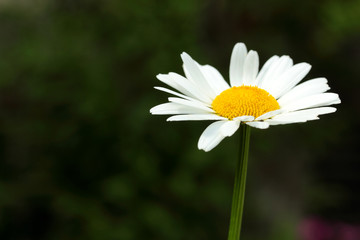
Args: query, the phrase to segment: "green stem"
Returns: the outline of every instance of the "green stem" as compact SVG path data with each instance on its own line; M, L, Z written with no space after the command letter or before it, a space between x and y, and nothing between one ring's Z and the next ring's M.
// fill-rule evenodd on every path
M228 240L239 240L240 238L241 227L243 211L245 194L246 177L248 161L249 145L250 133L251 127L245 124L241 124L240 129L240 149L239 160L237 163L235 175L235 179L233 193L231 212Z

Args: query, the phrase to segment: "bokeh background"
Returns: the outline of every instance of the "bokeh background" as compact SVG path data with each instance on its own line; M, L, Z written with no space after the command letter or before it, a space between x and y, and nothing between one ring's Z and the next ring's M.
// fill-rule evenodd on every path
M309 62L314 67L306 79L323 76L328 78L332 91L340 94L342 101L336 113L323 116L320 121L273 127L265 131L254 129L252 134L243 230L243 240L360 240L359 186L360 182L359 138L360 40L360 0L247 1L151 0L0 0L0 239L9 240L108 240L169 239L173 240L226 239L228 229L235 164L238 152L238 135L228 138L212 151L207 153L197 150L197 140L209 122L165 122L166 116L151 116L148 109L166 101L168 96L152 88L162 84L154 77L159 73L177 72L182 74L180 52L187 51L196 61L216 66L227 79L231 50L236 42L245 42L249 49L258 50L262 64L273 55L289 55L297 62Z

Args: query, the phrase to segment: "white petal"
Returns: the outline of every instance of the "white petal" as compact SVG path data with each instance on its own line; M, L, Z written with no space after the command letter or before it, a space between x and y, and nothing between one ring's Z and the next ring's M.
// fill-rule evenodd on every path
M155 89L165 92L169 93L182 98L192 101L200 103L203 103L199 101L198 100L187 96L176 92L166 88L160 87L154 87ZM206 105L209 106L211 105Z
M295 87L285 94L278 100L277 100L280 106L283 106L297 100L298 99L308 96L316 94L323 93L330 89L330 87L328 86L326 78L317 78L315 79L309 80L303 83L302 83Z
M187 53L183 52L181 55L184 65L183 65L186 76L196 84L202 92L203 92L213 100L216 96L216 94L210 86L200 69L200 65L187 54Z
M261 82L258 86L266 90L270 88L276 84L276 82L281 75L287 70L292 67L293 63L292 59L288 56L281 56L279 59L273 62L266 73L263 77Z
M295 65L282 74L276 82L273 83L275 84L266 89L273 97L277 99L283 95L291 89L303 79L311 69L311 65L310 65L306 63L300 63Z
M199 87L194 83L188 79L176 73L169 73L169 76L173 79L180 85L182 86L196 98L203 102L205 102L209 104L211 104L212 100L208 95L199 89Z
M211 105L211 99L205 95L201 93L193 83L187 79L180 75L175 73L171 73L167 74L161 74L157 75L157 78L161 81L177 90L185 95L199 100L206 103L210 103Z
M284 105L282 108L283 109L287 111L292 111L309 108L313 108L317 107L326 106L334 104L337 104L341 102L339 98L338 94L332 93L319 93L321 94L317 94L305 97Z
M226 121L222 126L220 129L220 130L223 135L228 137L233 135L239 127L240 126L240 122L236 121Z
M217 95L219 94L230 87L227 82L226 82L222 76L218 71L218 70L213 67L209 65L205 65L200 67L205 77L208 81L213 90Z
M188 115L179 115L173 116L167 119L167 121L188 121L205 120L226 120L226 118L219 116L215 114L190 114Z
M217 135L214 135L212 139L210 140L212 141L208 141L206 145L200 146L202 145L198 145L198 148L201 150L205 150L203 151L208 152L217 146L217 145L226 137L218 133Z
M247 122L246 124L252 127L258 128L260 129L264 129L268 128L270 124L266 122L260 122L254 121L256 122Z
M306 122L306 121L298 119L298 120L293 121L287 120L288 121L284 120L279 120L269 119L265 121L271 125L281 125L288 124L297 123ZM313 120L315 120L314 118Z
M230 85L233 86L241 86L243 80L242 80L244 65L245 59L247 54L247 50L245 44L241 43L237 43L234 47L232 53L230 63L230 72L229 70L230 76Z
M173 97L169 97L168 99L171 103L172 102L180 104L191 107L206 111L210 113L214 112L214 110L210 108L199 102L191 101L180 98Z
M239 127L239 123L232 121L218 121L209 125L202 134L198 142L198 148L203 150L205 151L209 151L218 145L226 136L230 136L236 132L236 131Z
M158 74L156 77L162 82L175 89L184 94L189 96L193 96L188 90L176 81L174 80L176 79L171 78L169 74Z
M259 69L259 57L257 52L252 50L250 50L245 59L243 73L242 77L243 79L243 84L246 85L250 85L254 83Z
M297 111L285 113L273 117L273 119L278 120L284 120L296 118L311 118L319 116L317 115L332 113L336 111L336 108L332 107L322 107L318 108L315 108Z
M209 146L212 143L218 144L225 136L222 135L220 129L225 123L225 121L218 121L209 125L204 131L201 135L198 142L198 148L203 150L206 151L210 151Z
M262 81L264 76L267 72L273 63L277 61L279 58L280 57L276 56L277 55L273 56L265 62L264 66L261 69L254 83L250 85L255 86L256 86L260 85Z
M239 116L241 117L237 117L232 120L234 121L238 121L242 122L253 121L254 119L254 117L252 116Z
M317 108L309 109L298 111L281 114L276 116L271 119L265 121L272 125L285 124L291 123L306 122L306 121L319 119L318 116L319 115L325 114L332 113L336 111L336 108L332 107L320 107L322 108Z
M271 111L264 114L256 118L255 120L262 120L270 118L278 114L283 112L285 110L279 109L277 110Z
M170 102L171 103L166 103L158 105L150 109L150 113L156 115L163 115L182 114L200 114L209 113L209 111L206 111L201 109L188 106L181 104Z

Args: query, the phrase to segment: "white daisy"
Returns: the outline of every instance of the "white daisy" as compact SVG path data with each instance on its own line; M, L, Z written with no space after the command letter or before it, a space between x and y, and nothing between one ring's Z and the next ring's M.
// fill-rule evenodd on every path
M269 58L259 72L259 58L257 52L252 50L248 52L246 46L242 43L237 43L233 50L230 63L230 86L216 69L208 65L200 65L187 54L182 52L183 67L186 77L173 73L156 75L158 79L177 91L161 87L154 88L171 94L176 97L168 97L169 102L155 106L149 111L153 114L162 115L173 115L166 121L203 120L215 120L215 122L209 125L202 134L198 142L198 148L208 152L219 144L224 138L233 135L242 123L256 128L265 129L272 125L296 123L318 119L318 115L335 112L337 108L324 106L341 103L338 94L325 92L330 89L325 78L316 78L297 85L306 75L312 66L307 63L300 63L293 65L292 59L288 56L274 56Z

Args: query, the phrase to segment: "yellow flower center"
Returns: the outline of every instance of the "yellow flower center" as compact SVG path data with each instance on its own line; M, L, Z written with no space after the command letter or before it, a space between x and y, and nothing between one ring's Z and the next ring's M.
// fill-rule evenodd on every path
M223 117L227 118L231 120L237 117L246 115L249 116L253 116L256 118L264 114L264 113L280 109L279 105L275 98L266 91L262 89L255 86L242 86L238 87L233 87L226 90L221 93L213 100L212 105L213 110L219 115Z

